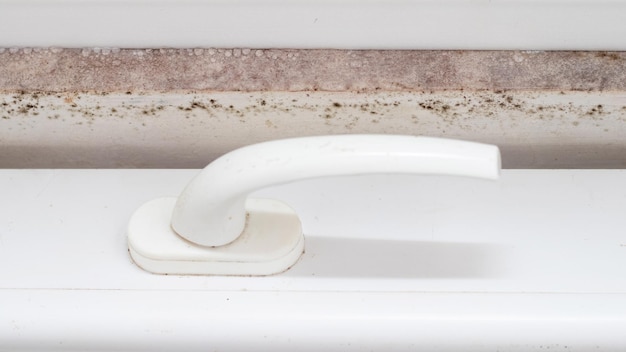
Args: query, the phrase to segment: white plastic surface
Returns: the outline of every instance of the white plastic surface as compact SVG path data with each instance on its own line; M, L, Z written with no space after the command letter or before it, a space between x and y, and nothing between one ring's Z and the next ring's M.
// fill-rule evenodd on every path
M206 0L156 0L0 0L0 47L25 46L92 47L126 47L131 48L170 47L329 48L367 49L441 49L588 50L624 50L626 33L626 2L622 0L573 0L440 0L358 1L266 0L244 1Z
M128 230L129 249L132 257L139 266L150 272L167 274L246 275L267 275L285 271L296 263L304 249L304 240L297 214L287 206L275 200L247 199L250 193L267 187L314 178L345 175L378 174L429 174L479 177L495 180L500 174L500 155L497 146L453 140L407 136L371 135L339 135L288 139L251 145L226 154L210 164L190 182L178 198L158 199L143 205L132 215Z
M246 203L246 227L236 240L226 245L217 247L207 247L194 244L177 235L169 225L177 197L155 199L143 205L133 214L128 227L128 245L131 256L137 265L153 273L198 275L203 274L236 275L267 275L279 273L294 265L304 251L304 239L299 219L296 213L286 205L275 200L257 199L249 199Z
M410 136L376 135L339 135L296 138L273 141L248 146L228 153L208 165L192 180L179 197L171 218L171 226L178 234L191 242L206 246L222 246L235 240L243 231L246 220L245 202L249 194L265 187L321 177L369 174L420 174L451 175L497 179L500 169L500 153L496 146L448 139Z
M281 199L299 212L308 248L298 264L283 274L265 277L226 277L151 275L134 265L127 252L126 231L131 212L150 199L178 195L199 170L0 170L0 350L17 351L70 350L166 351L248 350L297 351L410 351L420 350L457 351L625 351L626 313L626 172L622 170L503 170L498 182L467 178L411 175L343 177L310 180L262 190L253 197Z

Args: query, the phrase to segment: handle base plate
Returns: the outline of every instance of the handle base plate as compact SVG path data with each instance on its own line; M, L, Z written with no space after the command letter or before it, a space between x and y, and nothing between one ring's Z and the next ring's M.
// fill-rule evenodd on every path
M147 271L158 274L183 275L225 275L258 276L276 274L286 270L296 263L304 251L304 238L300 221L295 211L282 202L269 199L247 199L246 204L247 217L245 231L234 241L224 246L214 247L201 246L185 240L173 231L170 225L171 216L177 197L168 197L153 200L144 204L133 214L128 227L128 247L132 258L137 265Z

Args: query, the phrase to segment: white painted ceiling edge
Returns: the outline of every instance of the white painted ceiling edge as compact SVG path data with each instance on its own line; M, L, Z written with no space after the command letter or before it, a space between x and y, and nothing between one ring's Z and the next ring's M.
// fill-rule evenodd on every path
M184 1L170 0L151 1L141 0L0 0L0 47L108 47L131 48L158 47L215 47L294 48L381 49L551 50L626 50L626 0L579 0L575 1L555 0L437 0L357 1L261 0L255 1L189 0Z

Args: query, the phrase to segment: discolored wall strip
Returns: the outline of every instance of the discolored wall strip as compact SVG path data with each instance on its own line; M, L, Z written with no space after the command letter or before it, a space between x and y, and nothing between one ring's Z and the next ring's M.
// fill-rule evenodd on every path
M216 49L211 48L122 50L111 48L68 49L48 48L0 48L0 167L105 167L198 168L227 151L250 143L273 139L306 135L349 133L394 133L450 137L498 144L502 148L504 168L622 168L626 166L626 53L617 52L431 51L391 51Z
M522 89L604 91L626 90L626 52L548 52L526 51L419 51L339 50L233 49L200 48L186 49L144 49L138 50L107 48L66 49L56 48L0 48L0 90L48 91L57 92L88 91L108 92L123 91L150 91L169 92L179 90L214 91L364 91L477 90L518 90Z

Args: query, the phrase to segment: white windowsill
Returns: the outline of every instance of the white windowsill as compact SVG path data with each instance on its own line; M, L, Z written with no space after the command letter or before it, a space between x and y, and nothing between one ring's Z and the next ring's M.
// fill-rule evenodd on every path
M142 203L153 198L178 194L197 170L1 170L0 175L0 335L0 349L22 350L99 348L109 350L222 350L358 350L366 347L373 350L436 349L444 351L526 351L552 349L617 351L626 348L622 330L626 323L626 219L626 180L623 170L504 170L500 182L439 177L375 176L313 180L264 190L257 195L282 199L299 211L307 240L305 256L289 272L269 277L154 276L134 266L127 252L125 228L132 212Z

